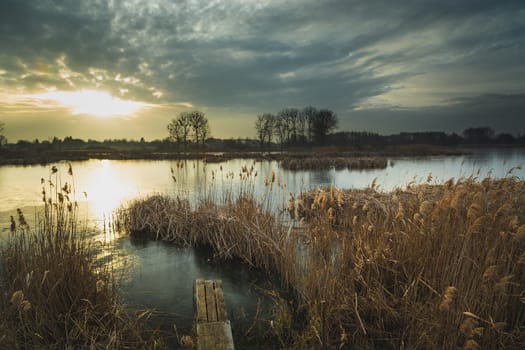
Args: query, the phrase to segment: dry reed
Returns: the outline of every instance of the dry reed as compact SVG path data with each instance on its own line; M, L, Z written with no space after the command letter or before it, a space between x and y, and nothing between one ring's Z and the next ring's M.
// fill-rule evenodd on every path
M387 193L379 192L373 187L363 190L341 190L333 188L314 191L290 198L288 212L294 215L295 228L272 214L246 193L222 203L204 200L193 207L187 200L157 196L137 201L121 213L121 220L130 232L147 234L154 238L189 245L211 245L218 256L225 258L240 257L246 262L280 276L284 286L293 291L294 307L282 306L269 326L275 333L282 349L322 348L324 342L328 348L453 349L460 347L467 349L525 348L525 281L524 266L525 182L510 178L495 180L489 178L479 182L469 178L437 185L423 184Z
M12 218L10 236L2 248L0 257L6 289L0 304L0 348L5 349L161 349L165 347L157 335L144 331L149 312L132 313L119 304L113 275L108 266L97 264L94 244L83 231L77 228L76 211L72 188L67 184L61 185L57 168L52 166L48 180L42 180L44 209L38 214L34 228L30 228L21 210L17 210L18 219ZM69 167L70 177L73 171Z

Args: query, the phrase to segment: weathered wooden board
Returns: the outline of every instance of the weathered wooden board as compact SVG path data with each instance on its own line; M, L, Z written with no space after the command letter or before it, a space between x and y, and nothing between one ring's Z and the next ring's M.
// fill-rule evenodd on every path
M207 322L206 300L205 295L204 280L200 279L197 279L195 289L195 298L196 320L197 323L202 322Z
M214 289L216 303L217 307L217 317L219 321L226 321L228 320L224 296L222 288L222 281L220 280L215 280L215 291Z
M204 283L205 289L206 303L207 317L207 321L209 322L213 322L217 321L217 305L215 297L214 282L215 281L210 280L206 280Z
M234 345L230 323L229 321L216 321L218 322L197 323L197 350L234 350Z
M214 349L223 350L234 350L234 346L230 323L227 316L225 301L222 286L221 280L211 280L197 279L195 283L195 313L197 340L197 350L204 350Z

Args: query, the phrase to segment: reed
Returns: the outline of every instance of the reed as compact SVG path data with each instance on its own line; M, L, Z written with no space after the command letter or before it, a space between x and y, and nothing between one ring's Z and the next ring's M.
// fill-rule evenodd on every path
M314 348L407 349L507 348L520 349L525 347L525 238L525 182L510 177L498 180L488 178L481 181L469 178L437 185L430 183L414 185L388 193L379 192L374 185L364 190L321 189L291 197L287 204L291 220L285 220L246 192L222 202L203 200L193 206L185 199L155 196L134 202L120 214L121 223L129 232L186 245L208 245L222 258L240 257L247 263L280 276L284 289L291 291L292 299L284 301L277 297L275 317L268 322L280 348L299 349Z
M18 210L16 219L12 217L11 230L8 240L2 247L0 257L6 289L1 299L0 342L2 348L9 349L159 349L165 348L159 336L146 330L145 323L151 312L132 312L124 308L118 301L115 277L108 264L98 264L96 257L97 248L85 231L77 227L76 206L72 187L66 183L62 185L58 170L53 167L47 180L42 180L44 209L36 215L34 227L30 227L22 211ZM73 172L69 167L70 178Z
M383 169L387 167L389 161L385 158L377 157L329 157L320 155L316 157L307 157L303 158L297 157L286 157L280 162L282 169L293 170L314 170L329 169L333 168L338 169Z
M356 191L341 191L333 188L308 193L301 197L305 210L303 214L311 224L308 229L316 238L313 228L330 236L330 244L336 247L330 256L332 261L315 263L307 271L317 271L329 267L335 270L333 281L335 286L328 299L333 302L338 311L331 317L351 324L349 329L360 329L353 340L362 346L378 347L379 339L388 339L382 346L413 348L455 348L459 345L469 349L475 342L483 349L524 347L525 331L522 326L525 318L525 304L523 298L525 279L523 267L517 264L525 249L520 233L525 222L525 215L522 209L525 204L525 182L510 178L495 180L489 178L479 182L469 178L456 181L450 180L442 185L423 184L388 193L381 193L372 188ZM472 317L479 323L474 337L461 332L461 323ZM353 306L347 301L353 294L356 300Z

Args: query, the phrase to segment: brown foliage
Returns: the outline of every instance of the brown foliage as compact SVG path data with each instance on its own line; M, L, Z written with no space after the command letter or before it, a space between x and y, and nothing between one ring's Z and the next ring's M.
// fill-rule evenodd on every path
M156 196L133 204L122 216L130 232L147 232L157 238L192 245L204 244L213 246L217 254L226 258L236 256L251 264L279 274L284 285L295 291L298 307L306 319L302 328L286 338L285 346L292 348L321 347L321 327L326 326L329 345L335 348L354 347L358 348L455 349L459 346L469 349L520 348L525 347L525 305L523 301L525 288L523 226L525 222L525 182L509 178L499 180L485 179L480 183L470 178L438 185L423 184L383 194L373 189L344 191L333 188L313 191L291 199L289 211L297 221L305 222L294 227L266 211L249 195L220 204L205 201L193 208L184 200ZM273 329L283 329L272 324Z

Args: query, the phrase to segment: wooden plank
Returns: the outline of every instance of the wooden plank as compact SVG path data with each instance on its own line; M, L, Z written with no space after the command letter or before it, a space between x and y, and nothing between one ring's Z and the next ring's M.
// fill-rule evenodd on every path
M197 323L197 350L234 350L234 346L231 328L229 321L224 322L220 321L219 322Z
M197 279L195 285L195 300L196 318L196 322L203 322L207 321L206 301L205 288L205 284L203 279Z
M227 321L227 315L225 303L224 294L222 288L222 281L220 280L215 280L214 283L215 288L214 289L215 296L217 309L217 317L218 321Z
M227 317L225 302L221 280L209 280L197 279L195 282L195 300L196 316L197 350L234 350L234 346L230 323Z
M207 280L204 282L205 286L206 309L207 311L207 321L210 322L214 322L218 321L217 312L217 308L214 289L214 282L211 280Z

